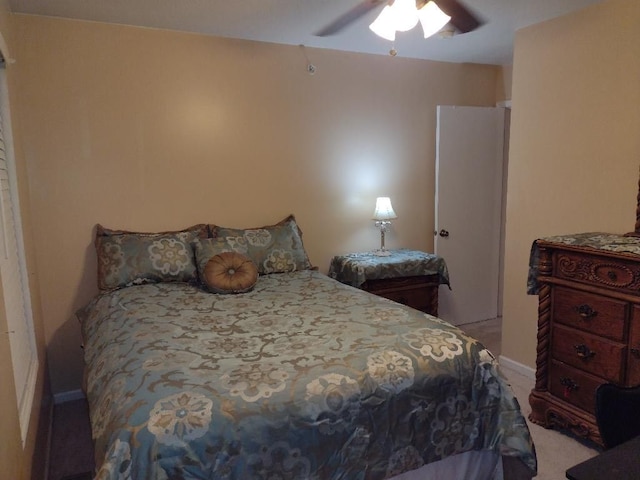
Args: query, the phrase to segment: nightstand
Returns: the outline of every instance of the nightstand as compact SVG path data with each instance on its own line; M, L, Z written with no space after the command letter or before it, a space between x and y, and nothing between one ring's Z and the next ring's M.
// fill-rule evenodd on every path
M339 281L422 311L437 317L438 303L438 287L442 284L449 285L448 271L444 259L434 254L413 250L401 249L399 250L390 250L388 256L378 256L373 253L354 253L336 256L332 259L328 275Z

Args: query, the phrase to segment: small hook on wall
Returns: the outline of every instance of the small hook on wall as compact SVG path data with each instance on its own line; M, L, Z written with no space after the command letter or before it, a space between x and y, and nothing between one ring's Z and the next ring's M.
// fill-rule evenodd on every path
M310 75L314 75L316 72L316 66L314 65L310 62L306 52L305 46L301 44L300 47L302 50L304 56L307 63L307 71Z

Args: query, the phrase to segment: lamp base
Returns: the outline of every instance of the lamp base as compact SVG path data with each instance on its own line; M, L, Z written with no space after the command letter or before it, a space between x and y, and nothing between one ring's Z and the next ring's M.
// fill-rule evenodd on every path
M374 251L373 250L373 254L377 256L390 256L391 254L388 250L384 250L378 249Z

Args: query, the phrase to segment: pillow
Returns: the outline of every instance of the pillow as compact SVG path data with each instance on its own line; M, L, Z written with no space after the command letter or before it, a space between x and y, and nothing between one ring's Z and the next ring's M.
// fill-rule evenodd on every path
M204 270L205 270L207 264L211 258L219 254L232 251L226 247L224 243L212 238L203 239L199 238L193 242L193 246L195 253L197 271L201 283L206 286Z
M143 232L109 229L99 224L97 224L96 238L106 236L113 236L127 234L142 236L151 236L175 234L180 234L186 232L196 232L200 238L207 238L209 235L208 225L204 224L198 224L181 230L157 232Z
M256 265L247 257L241 254L234 252L224 252L210 258L204 267L202 279L212 293L242 293L250 291L255 285L258 279L258 271Z
M302 241L302 233L297 224L294 216L290 215L277 224L249 229L236 229L210 225L210 229L216 248L220 251L234 251L248 256L256 265L260 274L280 273L311 269L312 267Z
M107 229L98 224L95 242L98 266L98 286L100 290L105 291L141 283L176 282L197 282L197 272L192 242L201 237L206 237L208 233L207 226L201 223L180 231L149 233Z

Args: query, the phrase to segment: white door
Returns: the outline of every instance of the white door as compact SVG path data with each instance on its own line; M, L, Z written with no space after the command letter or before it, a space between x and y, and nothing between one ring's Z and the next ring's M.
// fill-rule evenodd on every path
M435 228L435 253L443 257L449 270L452 290L439 288L439 316L456 325L460 325L498 317L502 219L503 166L505 136L505 108L438 106L437 113Z

